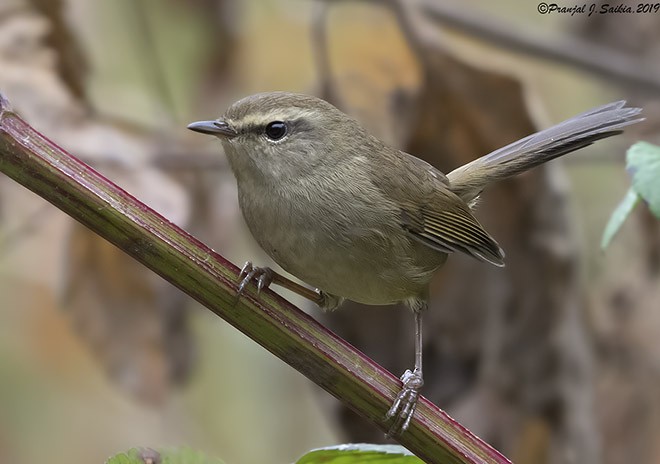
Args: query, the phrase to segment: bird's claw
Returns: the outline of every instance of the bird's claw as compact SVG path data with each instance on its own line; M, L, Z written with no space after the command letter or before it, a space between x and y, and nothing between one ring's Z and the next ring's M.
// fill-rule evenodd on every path
M239 275L239 279L242 279L237 292L240 297L249 282L255 281L257 285L257 292L258 294L264 289L269 287L273 279L273 271L267 267L254 267L251 262L247 261L244 265Z
M345 298L330 294L316 288L316 290L319 296L317 302L318 306L324 311L332 311L339 307L343 302Z
M400 378L403 384L402 390L398 393L397 397L386 415L387 419L395 417L395 421L388 431L388 436L394 436L403 432L408 428L414 414L419 396L419 391L423 385L423 379L421 372L406 370Z

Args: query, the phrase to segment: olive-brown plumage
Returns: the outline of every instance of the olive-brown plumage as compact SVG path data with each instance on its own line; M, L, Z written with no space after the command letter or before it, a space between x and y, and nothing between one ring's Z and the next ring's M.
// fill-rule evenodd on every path
M367 133L356 121L325 101L311 96L281 92L252 95L233 104L220 119L190 124L189 129L219 136L237 182L240 208L251 232L259 244L282 268L321 291L325 309L332 309L346 298L366 304L389 304L403 301L414 311L416 324L415 368L402 376L404 387L387 415L396 417L392 431L405 430L413 415L419 389L422 385L421 340L421 312L426 306L429 283L435 271L445 263L448 254L460 252L498 266L504 266L504 252L473 215L471 206L489 183L514 175L557 157L618 133L626 126L640 120L638 108L625 108L625 102L617 102L594 109L479 158L445 175L424 161L389 146ZM272 272L252 267L248 278L259 277L259 288L267 285Z

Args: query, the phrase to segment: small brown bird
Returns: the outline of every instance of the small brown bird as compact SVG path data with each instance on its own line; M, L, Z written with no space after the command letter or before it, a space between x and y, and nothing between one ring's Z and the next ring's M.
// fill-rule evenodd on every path
M504 252L473 215L472 207L486 186L621 132L623 127L641 120L639 108L627 108L622 100L596 108L504 147L458 168L446 175L420 159L388 146L365 131L356 121L325 101L311 96L274 91L250 96L235 103L218 120L195 122L188 129L217 136L221 141L237 182L240 208L251 232L262 248L285 270L320 290L318 294L298 286L267 268L255 268L248 262L242 271L239 292L252 280L256 280L259 291L274 281L313 299L324 309L333 310L345 299L376 305L404 302L413 312L416 326L414 368L401 376L403 387L386 416L395 418L390 433L406 430L413 416L423 379L422 372L422 315L427 306L429 281L451 253L461 252L497 266L504 266Z

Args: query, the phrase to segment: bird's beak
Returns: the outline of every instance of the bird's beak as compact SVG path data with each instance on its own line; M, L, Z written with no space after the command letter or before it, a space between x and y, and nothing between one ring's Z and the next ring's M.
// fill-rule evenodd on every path
M221 136L227 138L231 138L237 135L237 132L233 129L225 122L221 120L215 120L213 121L202 121L194 122L188 125L187 128L194 131L206 134Z

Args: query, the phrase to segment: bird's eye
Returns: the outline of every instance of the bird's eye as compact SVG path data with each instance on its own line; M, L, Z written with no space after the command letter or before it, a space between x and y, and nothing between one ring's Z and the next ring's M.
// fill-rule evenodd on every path
M280 121L273 121L268 124L265 129L265 135L271 140L276 141L282 139L287 133L287 126L284 122Z

